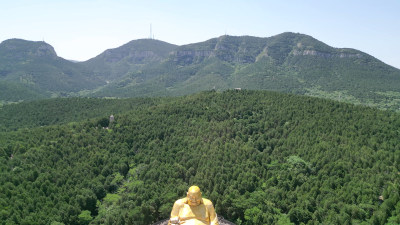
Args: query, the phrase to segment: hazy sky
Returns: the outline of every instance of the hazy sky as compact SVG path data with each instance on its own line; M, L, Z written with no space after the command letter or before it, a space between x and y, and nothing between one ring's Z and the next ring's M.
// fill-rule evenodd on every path
M118 47L132 40L150 37L150 23L155 38L171 43L181 45L203 41L226 34L231 35L248 35L262 37L270 37L287 31L307 34L331 46L341 48L354 48L367 53L390 65L400 68L400 0L286 0L278 0L274 1L264 0L200 0L194 1L172 0L10 0L1 0L0 7L0 41L12 38L19 38L35 41L45 41L54 47L58 55L66 59L85 60L94 57L107 49Z

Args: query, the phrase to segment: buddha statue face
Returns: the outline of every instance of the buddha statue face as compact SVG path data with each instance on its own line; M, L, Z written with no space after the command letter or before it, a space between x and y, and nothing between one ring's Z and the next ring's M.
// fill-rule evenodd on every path
M191 186L188 191L187 193L188 205L192 206L196 206L200 205L201 201L201 195L200 188L197 186Z

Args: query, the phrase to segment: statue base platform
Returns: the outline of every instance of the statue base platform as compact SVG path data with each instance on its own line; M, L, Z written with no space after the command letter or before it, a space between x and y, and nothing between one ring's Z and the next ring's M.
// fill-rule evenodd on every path
M237 225L233 223L224 219L223 217L219 216L218 215L219 224L222 225ZM164 219L166 220L162 220L152 224L150 225L168 225L168 220L170 219Z

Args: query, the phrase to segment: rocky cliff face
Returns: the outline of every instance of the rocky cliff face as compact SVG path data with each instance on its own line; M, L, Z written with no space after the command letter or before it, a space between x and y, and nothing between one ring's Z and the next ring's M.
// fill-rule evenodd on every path
M209 57L215 57L215 55L214 51L208 50L179 50L169 53L172 57L174 62L180 65L185 65L194 63L198 63Z
M214 52L209 50L182 50L180 51L172 52L172 54L173 54L177 57L191 56L196 57L204 57L215 56Z
M266 44L266 39L262 38L243 36L244 37L229 36L225 35L220 37L208 40L208 41L200 43L187 45L179 47L176 51L172 52L173 57L173 61L178 62L178 64L184 64L197 63L201 62L205 59L215 57L223 61L231 63L237 63L241 64L248 63L254 63L257 57L263 49Z
M142 51L137 51L133 50L126 52L121 52L114 50L108 50L104 52L104 61L108 63L116 63L124 59L128 62L133 63L142 63L146 61L157 61L162 59L162 57L153 51L146 50Z
M57 57L57 55L53 47L43 42L40 46L39 45L35 52L33 52L34 55L39 57L46 56Z
M359 53L333 53L323 52L315 50L299 50L295 49L291 54L291 55L298 56L316 56L326 58L360 58L363 56Z

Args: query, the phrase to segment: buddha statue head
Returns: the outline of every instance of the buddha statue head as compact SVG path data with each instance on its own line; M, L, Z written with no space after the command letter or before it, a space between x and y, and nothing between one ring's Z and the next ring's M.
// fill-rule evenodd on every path
M197 206L201 204L202 200L200 189L198 186L191 186L188 190L187 195L188 205L193 206Z

